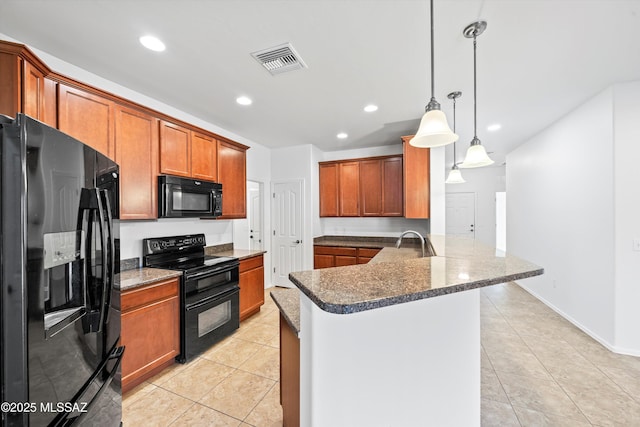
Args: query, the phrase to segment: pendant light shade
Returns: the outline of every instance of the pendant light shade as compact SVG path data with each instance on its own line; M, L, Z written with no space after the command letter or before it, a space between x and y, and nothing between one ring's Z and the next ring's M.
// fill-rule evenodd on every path
M486 21L477 21L467 26L463 31L463 35L467 38L473 38L473 49L474 55L473 59L474 67L473 73L474 77L474 136L467 151L464 161L458 166L461 168L476 168L490 165L494 163L489 157L479 138L477 136L477 99L476 46L476 38L483 33L487 25Z
M486 166L493 164L495 162L491 159L490 159L485 149L481 144L479 139L475 138L472 141L470 146L467 150L465 158L463 162L459 164L459 168L474 168Z
M453 144L453 164L448 176L445 182L447 184L455 184L467 182L463 178L461 173L457 166L456 143L455 141ZM462 92L458 91L448 93L448 98L453 101L453 119L454 133L456 128L456 99L462 96Z
M419 128L415 136L409 141L412 146L424 148L431 148L446 145L456 141L458 137L449 127L445 114L439 110L429 110L423 116Z
M445 182L447 184L453 184L464 183L466 182L457 166L454 165L454 166L450 171L448 176Z
M409 141L410 145L422 148L431 148L446 145L456 141L459 137L450 129L445 114L440 109L440 104L436 101L434 93L434 33L433 0L430 0L431 57L431 99L426 108L416 135Z

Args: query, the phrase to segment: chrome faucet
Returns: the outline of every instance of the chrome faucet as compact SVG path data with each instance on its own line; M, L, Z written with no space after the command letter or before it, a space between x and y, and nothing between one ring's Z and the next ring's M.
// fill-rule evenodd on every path
M427 242L430 254L428 256L435 256L436 254L434 249L431 243L427 238L422 236L419 232L412 230L409 230L402 232L396 243L396 248L400 248L402 241L403 237L408 234L413 234L417 236L420 240L422 253L422 257L425 257L425 241Z

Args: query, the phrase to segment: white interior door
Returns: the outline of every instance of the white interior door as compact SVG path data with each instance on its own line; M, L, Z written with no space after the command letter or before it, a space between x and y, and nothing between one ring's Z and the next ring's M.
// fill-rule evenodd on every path
M475 238L475 193L446 193L446 234L463 236L471 238Z
M302 270L303 248L302 233L302 181L291 181L289 182L277 183L273 184L273 210L272 221L273 225L272 248L272 263L273 267L272 278L272 283L277 286L293 287L288 278L289 272Z
M250 249L255 250L262 250L263 246L263 234L262 227L263 219L262 198L259 183L249 182L248 187L249 215L249 229Z

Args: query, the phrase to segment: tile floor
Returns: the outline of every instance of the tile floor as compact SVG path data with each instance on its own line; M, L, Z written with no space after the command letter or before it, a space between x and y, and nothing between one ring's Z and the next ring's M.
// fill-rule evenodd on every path
M620 355L610 352L513 283L484 288L481 292L482 350L481 358L482 374L482 426L640 426L640 358ZM266 427L283 425L279 401L278 312L267 292L261 312L244 322L236 333L188 365L175 365L129 392L123 399L123 421L125 426L245 426Z

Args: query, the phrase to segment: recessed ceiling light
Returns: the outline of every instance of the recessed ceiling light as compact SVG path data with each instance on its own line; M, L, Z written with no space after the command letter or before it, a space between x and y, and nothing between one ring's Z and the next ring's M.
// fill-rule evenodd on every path
M489 125L487 128L488 131L496 131L502 128L500 124L491 124L493 125Z
M364 107L364 109L365 112L374 112L378 110L378 106L371 104L368 105Z
M348 136L348 134L343 132L339 133L335 136L339 139L346 139Z
M250 105L252 104L252 100L249 98L245 96L241 96L236 99L236 102L241 105Z
M147 48L154 51L159 52L163 51L166 49L165 45L162 41L155 37L150 35L145 36L141 36L139 40L142 45Z

